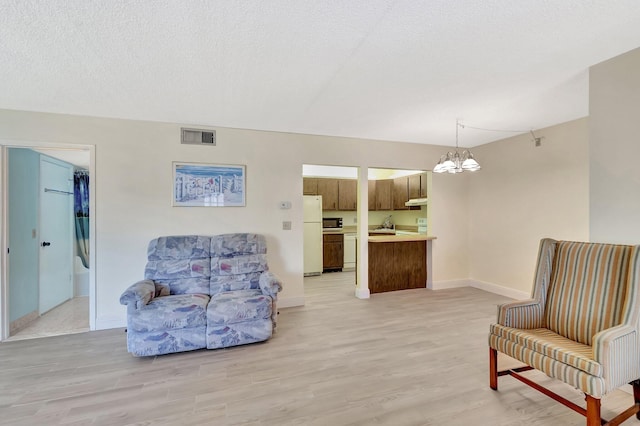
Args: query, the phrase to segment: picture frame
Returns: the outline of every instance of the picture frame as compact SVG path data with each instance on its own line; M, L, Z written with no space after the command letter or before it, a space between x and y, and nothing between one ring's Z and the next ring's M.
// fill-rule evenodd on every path
M172 206L177 207L244 207L246 203L246 166L242 165L209 164L203 163L173 162L173 187Z

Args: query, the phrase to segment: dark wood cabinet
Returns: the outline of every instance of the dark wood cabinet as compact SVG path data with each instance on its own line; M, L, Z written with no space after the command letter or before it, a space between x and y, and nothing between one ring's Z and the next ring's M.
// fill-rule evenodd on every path
M344 262L344 234L323 234L323 271L331 271L342 270Z
M393 206L393 179L386 179L384 180L377 180L375 186L376 210L392 210Z
M421 191L421 174L416 174L408 176L408 193L409 199L422 198Z
M419 174L411 175L408 177L409 181L409 199L420 198L427 198L427 173L421 173Z
M376 181L374 180L369 180L368 183L368 209L369 211L373 211L377 210L376 199Z
M353 211L357 210L357 180L347 179L339 179L338 182L338 210L345 211Z
M303 195L318 195L318 178L303 178Z
M317 195L323 196L322 201L323 210L338 210L338 196L339 192L338 187L338 179L326 179L318 179L317 188Z
M368 180L368 211L382 211L420 209L419 206L407 207L403 204L411 198L427 198L427 174L423 173L394 179ZM319 195L323 197L323 210L356 211L358 202L357 189L358 182L354 179L312 178L305 178L303 180L303 195Z
M407 241L403 242L368 242L369 267L368 276L370 293L374 293L417 288L426 288L427 271L426 262L426 241Z
M394 190L393 193L393 210L408 210L410 207L405 206L405 202L409 200L409 184L408 177L401 177L393 179L393 183Z

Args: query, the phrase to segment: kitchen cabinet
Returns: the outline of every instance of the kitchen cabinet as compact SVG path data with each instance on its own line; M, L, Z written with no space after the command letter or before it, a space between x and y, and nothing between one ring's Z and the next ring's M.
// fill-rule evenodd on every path
M323 234L323 271L341 271L344 263L344 234Z
M409 184L408 177L401 177L393 179L393 210L409 210L409 207L405 206L405 202L409 200Z
M393 185L394 183L392 179L386 179L384 180L377 180L375 186L376 210L392 210L393 204Z
M408 176L409 188L409 199L422 198L427 198L427 175L428 174L424 173L417 174Z
M318 195L318 178L303 178L303 195Z
M344 243L343 247L344 251L343 266L343 270L348 269L355 269L356 263L356 233L350 233L348 234L344 234Z
M368 277L370 293L374 293L417 288L426 288L427 271L426 260L426 241L378 242L368 242L369 265Z
M323 210L338 210L338 196L339 192L338 185L338 179L326 179L318 179L317 186L317 195L322 196L322 204Z
M338 210L345 211L353 211L357 210L357 180L349 179L339 179L338 182Z
M373 211L377 210L376 201L376 181L374 180L369 180L368 183L368 209L369 211Z

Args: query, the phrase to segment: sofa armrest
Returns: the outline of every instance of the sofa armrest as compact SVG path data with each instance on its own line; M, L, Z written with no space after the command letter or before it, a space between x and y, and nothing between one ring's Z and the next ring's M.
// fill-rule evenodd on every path
M151 280L142 280L132 285L123 292L120 298L120 303L123 305L127 305L130 310L132 308L139 309L150 302L155 297L156 289L154 282Z
M269 271L264 271L260 276L259 280L259 284L260 288L263 293L272 297L275 299L277 295L282 289L282 284L278 277Z
M532 299L507 303L498 306L497 321L501 325L514 328L527 329L538 328L542 327L543 321L543 309L540 302Z
M636 328L630 325L623 324L601 331L594 336L592 344L594 360L603 366L603 376L607 381L607 389L614 389L636 379L640 378L640 354L638 351L640 337Z

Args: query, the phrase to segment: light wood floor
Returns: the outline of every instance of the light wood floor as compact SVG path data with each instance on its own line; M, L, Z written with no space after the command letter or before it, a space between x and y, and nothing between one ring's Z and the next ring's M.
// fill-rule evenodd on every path
M89 331L89 298L85 296L81 297L75 297L47 312L32 322L27 326L10 337L9 340L18 340L54 336L65 334L77 333Z
M353 273L333 273L305 280L307 306L280 310L278 333L265 343L212 351L206 350L148 358L135 358L126 352L124 329L120 329L0 343L0 424L21 425L353 425L540 425L559 426L584 424L583 417L509 377L500 378L498 393L488 388L488 326L495 319L496 305L508 299L471 288L436 291L410 290L375 295L369 300L354 299ZM603 417L632 404L631 396L619 390L603 400ZM582 394L535 371L526 373L575 401L582 401ZM625 425L640 424L632 418Z

